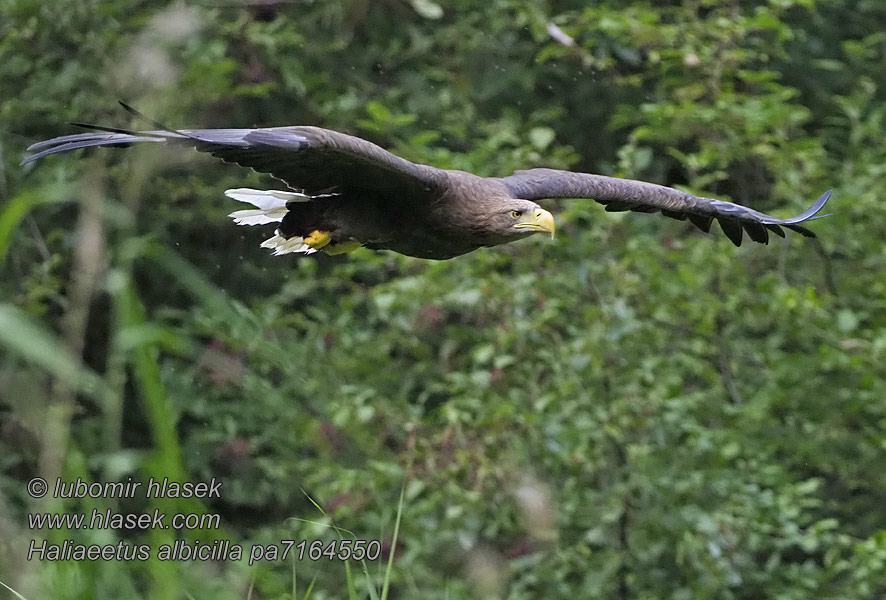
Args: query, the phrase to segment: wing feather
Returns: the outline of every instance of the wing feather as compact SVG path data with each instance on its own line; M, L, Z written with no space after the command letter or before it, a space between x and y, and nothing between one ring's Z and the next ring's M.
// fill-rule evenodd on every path
M742 241L742 228L737 220L726 217L717 218L722 230L726 235L736 246L740 246Z
M706 232L710 230L711 222L716 219L727 236L736 246L740 245L745 231L754 242L766 244L769 239L768 231L784 237L783 226L808 237L814 237L814 233L800 224L827 216L818 214L829 200L832 191L826 192L810 207L802 213L789 219L780 219L735 203L696 196L671 188L641 181L540 168L520 171L499 180L514 197L532 200L551 198L590 198L604 204L607 211L661 212L666 216L682 220L688 218L693 225Z
M224 129L132 131L109 127L78 124L98 131L59 137L34 144L28 150L34 152L21 163L26 164L51 155L83 148L106 146L127 146L134 143L159 142L193 147L223 160L269 174L283 181L292 188L310 193L335 188L354 188L385 192L430 191L443 184L446 176L441 170L407 161L366 140L317 127L300 126L259 129Z
M608 212L615 212L632 211L636 209L637 205L632 203L615 201L610 201L605 203L605 210Z
M689 214L673 211L671 211L666 209L662 209L662 214L667 217L678 220L686 220Z
M713 219L712 217L706 216L701 215L693 213L687 213L688 218L693 225L706 233L710 231L710 229Z
M782 228L777 225L773 224L766 224L765 227L770 231L774 233L780 237L785 238L785 234Z
M745 231L753 241L764 244L768 244L769 237L765 226L759 223L750 221L745 221L740 223Z

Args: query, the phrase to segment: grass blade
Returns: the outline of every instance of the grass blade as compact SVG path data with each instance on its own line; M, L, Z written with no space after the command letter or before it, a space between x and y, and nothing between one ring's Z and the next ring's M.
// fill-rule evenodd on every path
M71 354L61 340L54 334L35 322L20 310L7 304L0 304L0 343L13 353L18 355L42 369L76 391L90 396L101 402L109 391L102 378Z
M404 479L400 493L391 547L384 576L381 596L381 600L387 600L392 569L393 562L396 551L400 525L404 504L406 484Z

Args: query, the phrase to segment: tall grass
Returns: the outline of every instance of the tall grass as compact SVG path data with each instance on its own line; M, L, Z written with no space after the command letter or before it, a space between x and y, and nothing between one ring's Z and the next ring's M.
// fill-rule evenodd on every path
M0 262L17 239L27 235L20 227L29 213L48 203L76 202L79 215L73 238L73 258L66 289L65 313L58 320L27 313L6 300L0 304L0 346L6 354L4 368L42 373L49 380L49 398L30 398L23 401L41 404L45 415L38 472L48 480L111 480L125 473L143 479L195 480L188 471L177 428L180 414L164 383L163 354L173 353L196 362L201 346L181 331L173 331L149 315L134 279L137 266L147 264L168 277L170 283L229 326L229 333L254 351L255 359L291 372L286 349L269 337L256 344L252 338L260 319L247 308L236 303L197 268L174 251L137 234L133 226L136 216L108 218L115 211L137 210L146 186L127 185L127 209L105 195L103 167L94 164L74 195L60 185L37 187L15 197L0 210ZM20 599L19 588L32 597L77 598L109 597L118 594L160 599L207 596L194 589L210 589L199 582L209 575L191 565L157 560L153 555L146 563L24 563L24 570L0 572L4 587ZM108 357L102 373L88 366L83 359L86 324L98 296L108 297ZM393 549L378 589L365 561L362 565L363 586L347 561L343 566L343 584L350 599L386 600L392 577ZM136 400L144 417L151 448L133 454L121 436L127 398ZM247 598L254 595L255 574L271 567L227 565L227 579L248 585L214 589L213 597ZM83 431L73 435L72 419L95 411L99 413L100 454L90 454L78 447ZM31 511L80 512L93 508L120 510L116 500L97 500L92 504L77 500L30 501ZM208 507L197 499L152 498L149 508L166 513L207 513ZM77 543L112 543L120 539L108 531L53 531L46 534L53 543L73 538ZM318 577L315 573L304 590L298 589L296 562L291 563L291 598L309 598L317 593ZM179 532L188 540L237 539L238 534L221 529ZM177 533L171 529L151 529L146 540L153 549L175 541ZM42 532L31 532L18 528L13 553L25 555L27 538ZM146 160L129 181L147 182L153 162ZM401 489L394 532L395 545L405 498ZM339 536L347 531L334 526ZM121 240L114 247L109 239Z

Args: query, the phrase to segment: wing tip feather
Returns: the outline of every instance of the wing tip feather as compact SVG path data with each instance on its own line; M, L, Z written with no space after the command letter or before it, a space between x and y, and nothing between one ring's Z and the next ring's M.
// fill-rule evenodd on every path
M815 220L819 218L823 218L830 215L824 215L816 216L821 211L831 198L832 190L827 190L804 212L792 218L781 220L780 224L786 225L793 224L797 224L808 221Z
M737 220L726 217L721 217L716 219L720 225L722 230L724 233L736 247L740 247L742 242L742 228Z

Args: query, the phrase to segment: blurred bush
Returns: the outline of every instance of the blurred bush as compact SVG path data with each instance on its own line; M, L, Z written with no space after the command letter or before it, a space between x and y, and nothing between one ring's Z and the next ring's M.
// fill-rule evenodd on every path
M394 552L391 598L878 598L886 594L886 459L886 215L878 194L885 177L886 7L864 0L645 2L434 2L429 0L202 2L0 0L0 348L0 579L29 598L178 597L302 597L314 577L311 598L341 598L355 579L358 597L374 597L386 577L381 569L349 573L338 563L265 564L180 562L27 562L30 537L93 543L170 543L176 533L32 532L24 515L32 510L83 511L101 507L220 513L224 529L181 533L186 540L229 539L245 545L285 539L336 539L333 522ZM224 188L280 184L193 153L150 147L57 157L20 168L28 144L70 132L67 120L141 127L115 105L120 98L173 127L234 127L311 124L361 135L413 160L495 176L528 166L549 166L641 178L726 198L777 214L793 214L833 186L832 217L816 223L817 241L795 237L736 249L726 240L653 215L608 215L591 202L566 201L558 207L561 234L435 263L361 250L345 257L271 257L259 247L263 233L230 225ZM224 479L222 501L117 506L112 502L32 501L24 485L34 475L109 481L132 478ZM392 538L400 491L405 484L398 544Z

